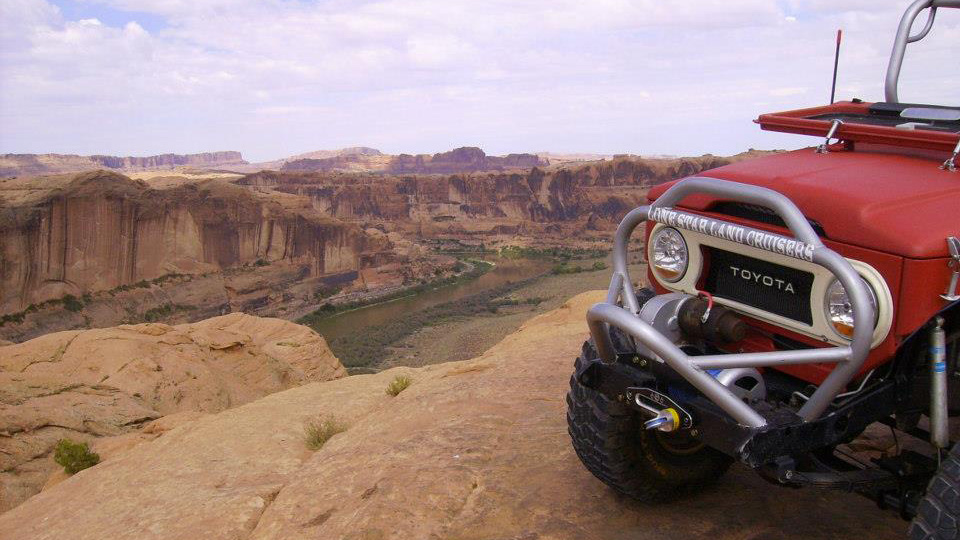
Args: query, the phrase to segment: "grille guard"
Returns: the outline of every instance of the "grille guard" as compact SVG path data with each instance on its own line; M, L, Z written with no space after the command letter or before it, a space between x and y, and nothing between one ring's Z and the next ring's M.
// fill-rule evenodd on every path
M638 225L648 220L729 240L775 253L811 262L830 271L843 285L851 301L854 321L871 321L875 316L868 290L857 272L846 259L825 246L795 204L782 194L766 188L705 177L691 177L678 182L651 204L634 209L625 216L616 230L613 254L613 273L605 302L594 305L587 311L587 323L601 360L608 363L616 360L616 353L609 332L609 324L617 327L651 350L673 369L740 424L752 428L767 426L766 419L705 371L741 367L771 367L795 364L834 363L835 367L797 414L806 422L817 419L859 371L870 351L873 329L869 324L856 324L850 345L803 350L697 356L689 356L669 339L638 317L639 306L627 268L627 248L632 234ZM691 194L707 194L733 201L753 204L769 208L781 218L796 238L792 238L674 209L674 205Z

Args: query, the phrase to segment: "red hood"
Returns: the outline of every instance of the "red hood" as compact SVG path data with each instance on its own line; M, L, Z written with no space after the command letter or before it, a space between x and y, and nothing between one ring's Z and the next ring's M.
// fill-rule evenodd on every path
M698 175L767 187L788 196L809 218L821 224L828 238L835 241L911 258L932 258L948 256L946 236L960 236L960 172L948 172L938 168L942 160L885 153L841 151L815 155L811 148L739 162L705 172ZM681 206L697 210L707 210L718 199L704 195L685 198ZM675 182L651 188L649 196L652 201Z

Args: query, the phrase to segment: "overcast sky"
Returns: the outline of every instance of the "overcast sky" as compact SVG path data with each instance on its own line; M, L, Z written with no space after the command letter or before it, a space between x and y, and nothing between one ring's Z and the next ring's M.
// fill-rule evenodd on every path
M314 150L366 144L390 153L431 153L465 145L480 146L490 154L536 151L691 155L735 153L750 148L783 148L814 144L810 138L761 132L751 121L760 113L822 104L828 101L835 31L844 29L838 96L881 101L884 70L905 0L317 0L0 0L0 153L60 153L130 155L238 150L249 160L259 161ZM901 100L960 105L960 10L942 10L932 36L909 47L901 84Z

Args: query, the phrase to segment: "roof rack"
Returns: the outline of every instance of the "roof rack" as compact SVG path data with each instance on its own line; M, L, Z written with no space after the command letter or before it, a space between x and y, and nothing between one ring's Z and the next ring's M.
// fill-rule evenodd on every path
M834 103L830 105L761 115L756 121L765 130L821 136L827 136L827 141L818 148L826 152L830 139L928 149L938 151L953 152L953 157L943 165L953 171L956 167L955 161L960 150L960 107L900 103L898 95L898 82L907 45L921 40L930 34L939 8L960 8L960 0L916 0L906 10L900 22L889 61L885 83L885 102L867 103L857 100ZM910 35L917 17L924 11L928 11L926 22L918 34Z
M927 105L892 103L866 103L858 101L846 101L830 105L761 115L756 121L764 130L811 135L825 137L838 120L843 124L831 134L833 138L849 141L900 146L950 152L955 148L960 140L960 120L951 120L955 112L960 114L960 107L953 108ZM924 112L931 111L944 111L941 115L944 119L929 119L933 116Z
M885 84L885 98L887 102L898 103L898 83L901 68L907 44L919 41L926 37L932 28L938 8L960 8L960 0L917 0L908 7L902 18L896 35L887 70ZM929 10L924 28L918 34L911 36L910 32L917 17L923 10Z

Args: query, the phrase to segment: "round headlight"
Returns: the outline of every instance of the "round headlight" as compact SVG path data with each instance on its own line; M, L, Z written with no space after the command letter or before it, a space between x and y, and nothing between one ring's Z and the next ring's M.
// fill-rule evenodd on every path
M680 232L673 228L665 227L658 230L652 238L652 258L651 263L654 270L661 278L668 282L675 282L682 278L686 271L689 260L688 248Z
M825 299L825 307L828 320L838 334L845 338L852 339L854 330L853 306L842 284L839 280L834 279L828 288ZM878 319L877 298L876 294L872 287L864 280L866 287L869 292L869 300L873 308L874 314L873 326L875 327Z

